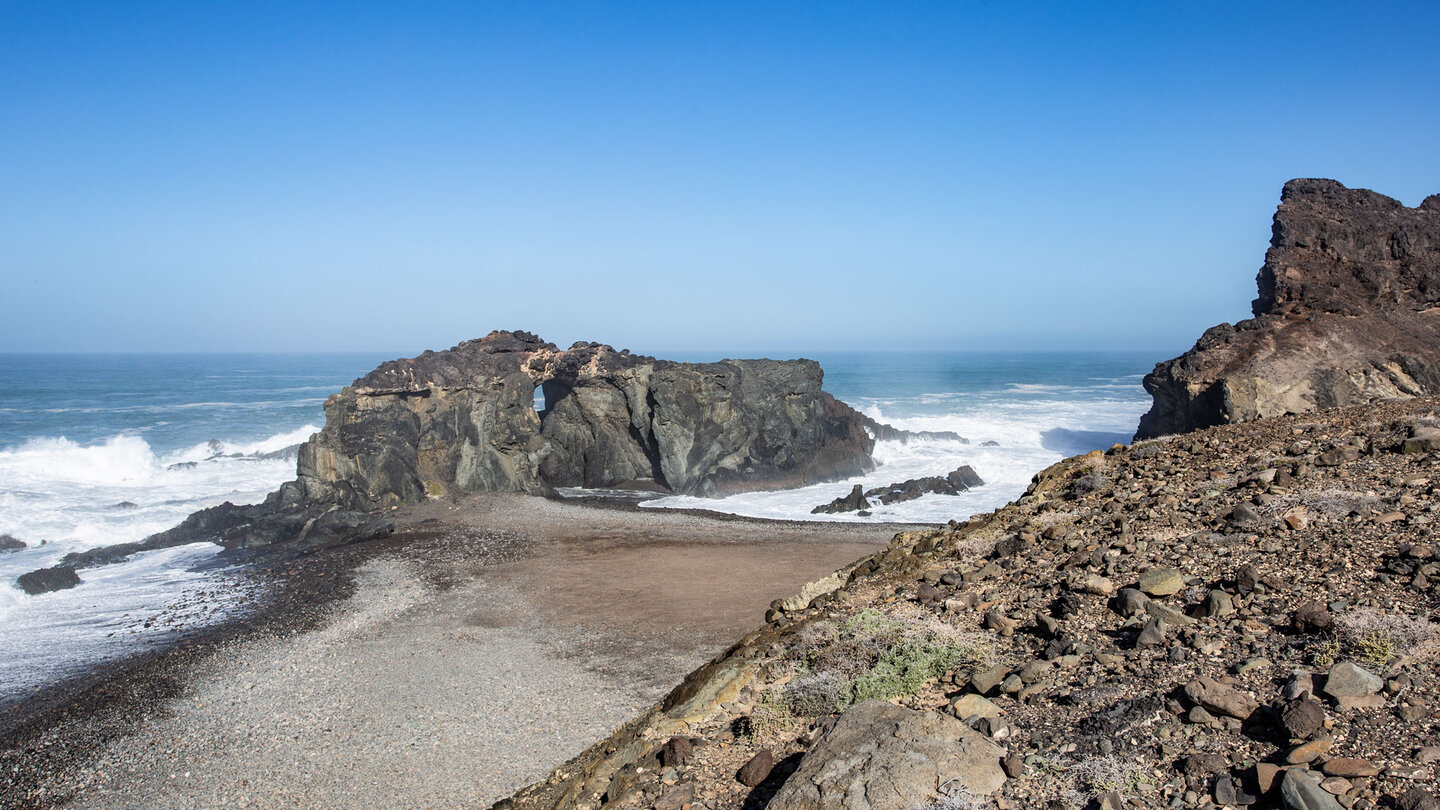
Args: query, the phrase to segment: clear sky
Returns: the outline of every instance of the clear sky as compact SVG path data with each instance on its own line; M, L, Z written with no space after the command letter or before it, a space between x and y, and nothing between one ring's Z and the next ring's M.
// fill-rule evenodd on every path
M1000 2L422 3L0 2L0 351L416 350L445 347L496 328L526 328L560 344L586 338L639 349L1124 348L1182 350L1211 324L1246 317L1282 183L1293 176L1326 176L1415 204L1440 189L1440 3Z

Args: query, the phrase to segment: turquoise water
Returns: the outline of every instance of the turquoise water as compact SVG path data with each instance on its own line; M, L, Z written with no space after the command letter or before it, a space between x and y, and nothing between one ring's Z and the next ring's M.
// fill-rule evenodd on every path
M0 553L0 694L35 686L86 663L128 654L164 638L144 622L196 592L240 587L223 572L196 570L219 551L205 543L142 555L122 564L82 572L82 586L30 598L13 585L16 575L55 563L70 551L136 540L174 525L195 510L222 502L256 502L295 474L294 448L322 425L324 399L394 354L290 354L286 355L0 355L0 531L32 544L23 551ZM998 506L1019 495L1034 472L1068 455L1127 440L1148 403L1139 380L1165 353L844 353L805 354L826 369L826 389L876 419L909 429L956 431L970 440L878 444L879 469L864 478L782 492L755 493L718 500L663 498L648 506L695 506L763 517L810 519L809 509L844 493L856 482L869 486L945 472L970 463L988 484L957 497L933 496L876 510L871 519L839 514L829 519L941 522ZM722 354L668 355L677 360L717 360ZM195 615L177 626L201 626L215 615Z

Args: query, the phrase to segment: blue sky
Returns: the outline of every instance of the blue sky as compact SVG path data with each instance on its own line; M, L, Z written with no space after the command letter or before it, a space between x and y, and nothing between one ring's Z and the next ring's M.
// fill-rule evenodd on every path
M527 328L561 344L588 338L643 350L1112 348L1180 351L1212 324L1246 317L1282 182L1294 176L1327 176L1415 204L1440 189L1440 3L771 3L0 3L0 273L6 290L0 351L416 350L445 347L496 328Z

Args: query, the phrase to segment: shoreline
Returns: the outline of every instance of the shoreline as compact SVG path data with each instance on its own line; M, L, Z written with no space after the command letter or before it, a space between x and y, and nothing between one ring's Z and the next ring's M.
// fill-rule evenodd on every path
M259 606L155 650L96 668L0 709L0 766L12 774L0 794L4 806L45 806L104 793L102 804L127 801L100 763L184 712L184 697L223 679L226 656L278 654L318 637L356 614L381 580L409 606L381 617L379 625L407 629L428 640L464 627L460 636L507 643L490 657L540 655L531 664L573 677L595 675L627 685L623 694L610 694L605 726L574 730L563 752L551 742L552 759L514 765L516 776L487 792L493 802L533 780L659 697L680 677L724 649L759 619L772 599L789 597L802 586L882 546L895 534L918 524L844 524L756 519L699 510L658 510L593 499L559 501L512 495L485 495L427 502L396 512L395 536L243 564L244 574L265 583L269 591ZM439 657L431 663L471 689L495 691L497 684L472 684ZM155 776L147 800L182 787ZM360 643L357 636L336 641L343 648ZM139 790L130 774L122 790Z

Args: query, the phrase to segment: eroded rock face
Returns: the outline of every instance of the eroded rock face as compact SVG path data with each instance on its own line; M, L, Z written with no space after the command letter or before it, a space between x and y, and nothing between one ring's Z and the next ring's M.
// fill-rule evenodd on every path
M1143 383L1155 402L1141 420L1136 439L1279 415L1440 393L1440 195L1431 195L1416 209L1373 191L1347 188L1334 180L1298 179L1286 183L1273 223L1271 246L1257 278L1259 296L1252 304L1253 319L1212 327L1185 355L1159 364Z
M638 487L709 496L761 488L785 488L856 475L872 469L873 440L862 416L821 390L822 371L814 361L733 360L703 364L674 363L582 341L563 351L530 333L498 331L448 350L385 363L326 402L326 427L299 450L298 478L281 492L283 502L334 503L359 510L385 507L451 491L513 491L543 493L560 486ZM533 407L537 387L544 393L545 410Z

